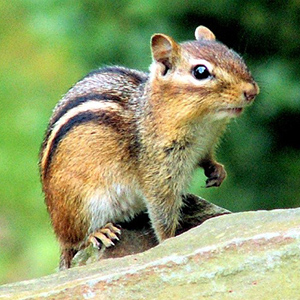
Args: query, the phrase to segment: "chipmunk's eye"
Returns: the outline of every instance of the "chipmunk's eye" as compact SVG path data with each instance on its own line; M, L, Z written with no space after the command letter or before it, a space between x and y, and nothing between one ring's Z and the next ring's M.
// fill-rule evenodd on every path
M205 65L198 65L194 67L192 71L193 76L198 80L203 80L208 78L212 76L211 73L210 73Z

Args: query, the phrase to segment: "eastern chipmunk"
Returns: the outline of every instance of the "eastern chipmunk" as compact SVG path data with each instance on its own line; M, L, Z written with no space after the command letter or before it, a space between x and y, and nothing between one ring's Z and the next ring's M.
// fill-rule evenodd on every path
M169 36L162 34L154 34L151 39L152 62L149 74L117 66L103 68L90 73L71 88L55 108L46 133L40 156L40 167L42 184L46 202L53 226L61 247L60 269L68 268L75 253L91 242L99 248L102 244L107 247L111 246L120 233L120 229L114 224L129 220L142 211L147 211L156 236L159 242L173 236L180 221L180 212L183 205L183 198L194 170L199 166L203 168L207 178L206 187L219 186L226 176L225 167L214 160L214 149L229 120L241 114L245 107L251 104L259 92L259 88L241 57L235 52L216 40L214 35L207 27L199 26L195 32L196 40L178 44Z

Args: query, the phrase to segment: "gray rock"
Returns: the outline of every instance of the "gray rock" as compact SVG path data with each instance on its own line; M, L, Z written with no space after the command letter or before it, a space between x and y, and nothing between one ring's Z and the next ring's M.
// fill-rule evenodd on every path
M282 300L299 299L300 277L300 208L283 210L248 212L225 215L207 220L203 224L142 253L127 256L119 258L108 258L83 267L78 267L39 279L11 284L0 287L0 299L165 299L244 299L278 299Z

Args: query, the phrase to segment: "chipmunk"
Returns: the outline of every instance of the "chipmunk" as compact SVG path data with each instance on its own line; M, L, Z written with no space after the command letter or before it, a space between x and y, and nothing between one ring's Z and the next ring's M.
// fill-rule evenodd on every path
M151 48L153 60L148 73L117 66L105 67L90 73L71 88L55 108L47 130L40 154L40 165L41 179L46 202L53 226L61 247L60 269L69 268L72 259L76 252L91 243L97 247L114 245L120 234L120 228L115 224L131 219L140 212L147 211L155 234L159 242L174 236L180 220L180 212L184 204L183 198L194 170L199 166L203 168L207 178L206 187L219 186L226 177L225 167L214 159L214 149L228 122L232 118L240 115L244 108L250 105L259 92L259 88L241 57L235 52L216 40L214 35L207 27L199 26L195 32L196 40L179 44L166 34L154 34L151 39Z

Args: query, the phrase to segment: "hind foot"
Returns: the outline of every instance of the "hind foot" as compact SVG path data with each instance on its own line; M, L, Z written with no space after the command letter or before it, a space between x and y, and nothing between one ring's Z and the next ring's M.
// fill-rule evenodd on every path
M107 223L105 226L94 232L89 236L88 241L93 244L94 247L100 249L101 249L102 244L103 245L107 248L115 245L114 241L118 241L120 237L118 237L121 233L121 229L111 223Z

